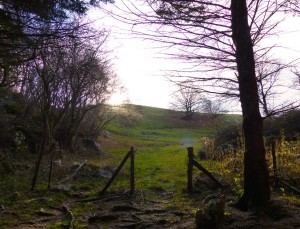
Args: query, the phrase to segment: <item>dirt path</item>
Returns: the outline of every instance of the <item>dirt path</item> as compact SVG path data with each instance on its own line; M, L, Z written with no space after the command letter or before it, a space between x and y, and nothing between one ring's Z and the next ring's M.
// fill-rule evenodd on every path
M47 208L37 211L33 220L19 219L18 222L3 228L72 228L86 228L90 229L103 228L196 228L195 217L195 211L200 208L204 208L204 199L208 196L214 197L222 193L212 191L208 193L190 195L185 195L179 198L174 193L162 190L152 193L139 190L132 196L126 194L108 193L99 200L89 201L84 201L84 199L73 195L58 207ZM258 216L250 212L242 212L231 206L232 201L236 198L228 195L226 198L225 218L218 228L300 228L300 205L284 200L280 196L275 195L268 211ZM1 217L18 217L18 209L12 207L1 211Z

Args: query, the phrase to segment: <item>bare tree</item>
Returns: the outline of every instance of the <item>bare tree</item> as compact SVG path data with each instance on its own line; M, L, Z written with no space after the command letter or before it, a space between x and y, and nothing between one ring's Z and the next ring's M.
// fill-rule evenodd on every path
M85 137L86 136L91 138L95 138L99 136L111 122L115 120L117 115L113 106L103 104L99 106L98 106L86 113L81 123L79 131L83 133Z
M259 96L259 102L261 110L264 116L264 119L268 117L277 115L299 107L299 103L298 99L290 98L283 99L280 97L284 97L285 91L287 90L291 93L294 89L287 84L286 80L281 79L280 74L290 68L292 68L292 63L284 64L280 63L280 61L268 58L256 64L256 71L258 88ZM275 102L281 99L281 102Z
M294 79L292 83L293 83L293 84L292 88L298 91L299 91L300 87L300 73L299 69L295 68L294 70L293 68Z
M43 129L42 141L36 163L36 167L32 182L32 188L34 190L41 161L44 154L47 150L48 145L51 145L54 138L54 134L58 127L63 127L67 142L67 147L71 144L73 136L75 135L79 126L87 112L104 103L108 97L110 84L112 77L108 64L102 51L106 36L104 32L101 37L102 41L97 37L98 43L98 47L93 46L85 40L72 37L63 41L59 40L56 44L52 44L45 42L43 49L39 49L37 56L28 66L27 74L22 85L23 91L27 97L35 102L42 117Z
M42 127L43 132L42 139L36 163L31 189L34 190L41 161L47 147L51 141L51 137L55 128L55 127L62 116L65 110L66 109L59 111L60 115L55 115L58 110L60 98L58 88L61 81L57 74L60 69L61 57L54 60L53 56L46 56L45 53L41 53L40 58L35 60L29 72L30 84L28 87L28 90L34 99L38 106L41 113L43 126ZM51 62L47 61L51 58Z
M243 128L245 140L244 173L244 192L239 202L239 206L243 209L248 209L250 204L255 208L264 207L266 202L270 199L269 176L265 158L265 151L263 137L263 119L260 113L258 83L255 67L268 55L274 46L265 47L261 41L273 34L280 20L273 20L273 16L277 13L299 7L297 1L280 1L262 0L256 1L236 0L216 2L208 1L180 1L162 0L158 1L142 1L147 2L152 10L148 10L137 4L123 1L125 10L129 14L113 14L117 19L133 24L133 32L146 38L163 43L166 51L166 55L175 59L179 59L181 63L190 66L179 70L174 70L171 75L172 79L183 78L199 84L203 92L240 99L243 116ZM142 30L140 26L151 25L153 29ZM172 46L176 52L170 52ZM127 16L133 14L133 19Z
M68 77L67 85L69 86L69 91L68 89L69 96L65 98L66 105L70 100L70 105L66 112L65 116L63 118L60 126L62 135L64 140L63 144L66 149L70 148L73 138L76 134L86 114L97 107L107 108L104 105L110 95L110 91L108 89L112 84L115 77L110 70L108 62L99 55L99 51L89 48L87 44L81 44L83 45L73 47L69 54L69 58L72 63L64 69L66 75L69 75L73 77Z
M221 102L214 100L212 100L205 98L202 100L202 104L201 111L202 111L208 114L213 118L211 119L215 119L219 116L227 112L223 107L224 107Z
M183 118L187 120L189 120L193 119L195 112L197 112L201 110L202 106L203 97L199 92L199 90L194 87L191 83L187 82L182 82L184 83L179 84L179 89L173 93L172 100L173 98L173 102L171 102L171 107L176 110L183 111L185 114Z
M191 81L203 92L222 96L228 98L239 100L239 90L235 51L236 51L234 43L231 38L231 20L230 1L225 0L218 3L209 3L205 1L182 1L178 0L174 1L163 0L153 1L136 1L128 3L128 1L121 0L115 7L119 7L118 11L114 12L115 8L110 13L116 19L133 25L130 32L138 36L158 43L165 58L169 58L169 61L175 61L177 68L169 69L167 76L174 81ZM297 7L293 1L284 0L280 1L261 0L256 2L251 1L247 1L250 31L253 45L255 62L256 66L269 65L274 66L274 61L267 60L277 46L276 44L271 44L267 46L265 40L275 35L277 36L282 32L276 29L284 17L282 13ZM287 64L281 63L281 70L287 69L298 63L296 62L291 62ZM276 104L277 108L284 107L288 102L283 100L282 104ZM268 80L268 77L263 77L262 81ZM151 7L145 7L145 2ZM279 75L278 79L286 76ZM279 18L273 18L279 14ZM261 81L257 75L257 80ZM296 98L293 102L297 102Z

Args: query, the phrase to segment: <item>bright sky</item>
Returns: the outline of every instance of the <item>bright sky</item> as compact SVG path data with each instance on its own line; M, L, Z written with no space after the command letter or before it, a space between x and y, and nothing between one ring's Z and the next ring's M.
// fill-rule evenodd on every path
M102 18L96 22L100 28L108 28L111 32L111 33L107 46L114 51L112 53L113 57L112 61L114 70L127 90L127 93L118 93L112 98L111 103L118 104L123 102L124 100L129 99L131 103L156 107L166 108L170 108L170 95L174 89L172 85L167 79L163 77L164 73L163 69L172 69L170 61L157 58L157 54L153 45L148 41L139 39L129 35L130 34L121 34L123 29L130 31L131 26L117 21L108 15L103 15L98 9L90 12L92 19ZM277 43L286 47L274 53L274 55L281 57L286 61L300 57L300 47L299 43L300 39L300 32L295 25L300 25L300 19L290 17L282 26L282 28L288 31L282 35L275 37Z
M110 30L110 35L106 45L112 50L112 59L113 69L125 87L126 91L117 93L111 98L111 103L115 104L119 104L129 99L130 103L163 108L169 108L169 99L172 92L172 84L165 78L163 69L165 69L168 64L167 60L162 61L161 59L157 58L156 50L151 42L139 39L128 34L124 34L124 30L130 30L131 26L121 23L107 15L103 16L98 9L90 12L91 18L102 18L97 21L97 26L101 28L104 27Z
M125 39L120 41L121 44L116 52L117 57L113 61L115 66L115 70L121 80L127 89L127 93L115 95L112 99L112 103L120 103L128 96L131 102L135 104L143 105L166 108L169 104L168 100L171 86L169 82L163 77L162 78L163 72L160 70L163 68L161 60L155 58L155 53L148 48L144 42L137 39Z

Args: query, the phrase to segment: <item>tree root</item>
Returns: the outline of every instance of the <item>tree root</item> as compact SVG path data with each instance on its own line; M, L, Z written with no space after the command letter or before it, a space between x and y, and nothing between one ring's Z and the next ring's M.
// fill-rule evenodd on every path
M69 206L63 205L63 210L67 213L70 218L70 223L69 221L68 227L69 229L73 229L74 228L74 224L75 218L73 214L69 208L67 207Z

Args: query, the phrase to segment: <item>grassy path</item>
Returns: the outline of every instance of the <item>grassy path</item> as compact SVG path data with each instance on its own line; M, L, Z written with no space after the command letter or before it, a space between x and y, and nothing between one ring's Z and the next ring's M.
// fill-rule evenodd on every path
M209 127L204 127L203 123L193 123L180 119L180 113L168 110L148 107L143 107L143 118L137 126L129 128L115 125L110 127L109 131L111 132L114 139L125 146L120 147L115 147L111 153L119 156L119 162L132 145L137 150L135 158L136 188L139 189L181 189L186 186L187 156L187 147L193 146L196 153L202 146L203 137L211 135L212 131ZM129 163L127 163L123 177L123 181L129 174ZM115 182L118 182L117 186L122 186L122 177ZM119 152L125 152L120 154ZM116 161L114 163L120 163Z

